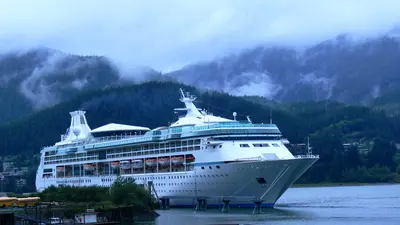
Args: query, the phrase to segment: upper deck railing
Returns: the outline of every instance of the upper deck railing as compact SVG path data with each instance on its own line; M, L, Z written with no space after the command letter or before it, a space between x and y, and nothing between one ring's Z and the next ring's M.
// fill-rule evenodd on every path
M143 135L122 135L99 137L91 138L85 141L84 148L89 149L106 147L116 145L122 145L127 144L170 139L179 138L193 137L202 135L206 135L229 134L229 133L237 135L254 133L265 134L269 132L274 135L280 135L280 131L275 124L254 124L247 121L242 122L236 121L222 122L202 125L200 126L188 126L172 127L162 130L152 130L147 132ZM65 148L73 147L73 143L69 146Z
M85 147L87 149L102 147L106 147L114 145L121 145L133 143L138 142L142 142L180 138L193 137L203 135L213 135L225 133L239 134L260 133L268 133L269 129L273 135L281 134L279 130L275 124L254 124L246 122L245 123L235 122L223 122L219 123L199 126L190 126L174 127L163 130L148 131L146 134L140 136L136 135L123 137L125 136L112 138L104 137L92 139Z
M294 155L295 158L319 158L319 155L313 154L307 154L303 155Z

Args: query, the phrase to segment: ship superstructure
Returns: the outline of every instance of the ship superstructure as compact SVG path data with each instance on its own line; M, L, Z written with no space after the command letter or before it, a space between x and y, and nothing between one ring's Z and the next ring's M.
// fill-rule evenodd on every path
M96 185L109 187L118 176L133 178L138 184L151 184L158 199L167 199L170 206L192 206L195 199L206 199L209 206L220 205L222 200L230 200L230 207L253 207L254 202L262 202L263 206L272 207L279 198L304 172L318 160L318 156L310 154L299 156L293 156L284 144L288 141L282 138L282 134L275 124L253 124L250 119L246 121L237 121L235 112L233 120L216 116L199 109L194 105L195 97L181 91L181 101L186 107L175 109L186 113L175 122L168 126L151 129L144 127L119 124L110 124L91 130L87 123L84 111L71 112L71 123L66 134L61 136L61 141L52 146L41 149L41 158L36 177L36 187L39 192L52 185L62 185L85 186Z

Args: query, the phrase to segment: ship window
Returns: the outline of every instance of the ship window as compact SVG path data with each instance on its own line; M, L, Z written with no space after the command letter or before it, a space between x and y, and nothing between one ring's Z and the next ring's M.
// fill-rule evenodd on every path
M265 143L266 144L262 144L262 147L269 147L269 144Z
M204 169L204 167L201 167L201 169Z
M220 169L220 166L218 165L215 167L218 169Z
M262 144L253 144L254 147L262 147Z
M209 169L212 169L211 165L210 167L209 165Z
M50 168L49 169L45 169L44 168L43 173L51 173L52 171L52 169Z
M279 147L279 145L275 143L271 144L275 147Z
M80 119L80 124L85 124L85 121L83 116L81 114Z
M259 184L266 184L267 183L265 179L261 177L262 178L259 177L257 178L256 179Z
M106 159L106 151L102 150L104 151L100 151L99 154L99 159L101 160L102 159Z
M251 147L247 144L240 144L240 147Z

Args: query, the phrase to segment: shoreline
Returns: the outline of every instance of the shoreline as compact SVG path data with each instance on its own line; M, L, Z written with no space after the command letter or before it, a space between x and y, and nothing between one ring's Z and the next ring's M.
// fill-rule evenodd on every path
M353 182L345 183L331 183L327 182L327 183L301 184L294 184L289 188L297 188L316 187L333 187L352 186L371 186L390 185L399 185L400 183L389 183L385 182L379 183L356 183L358 182L352 183Z

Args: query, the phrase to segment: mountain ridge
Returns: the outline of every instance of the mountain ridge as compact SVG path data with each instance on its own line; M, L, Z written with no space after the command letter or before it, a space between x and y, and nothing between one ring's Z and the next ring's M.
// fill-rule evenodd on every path
M334 100L349 104L374 106L376 99L400 90L400 64L396 63L400 60L400 50L399 39L389 35L366 39L358 40L345 35L339 35L338 37L322 42L301 50L279 46L256 46L219 59L190 64L178 70L167 73L163 73L149 67L137 68L131 71L121 71L108 57L98 56L78 56L47 48L40 48L0 55L0 124L5 123L45 108L68 100L81 93L144 82L151 80L163 80L183 83L194 86L202 90L216 90L240 96L260 96L283 104L306 101ZM397 109L389 105L400 105L396 98L391 98L391 102L379 107L388 111Z
M306 137L310 137L310 143L313 147L313 152L320 155L320 160L298 182L347 181L374 182L381 181L384 176L386 181L394 181L398 176L395 171L399 164L394 161L396 149L393 143L400 143L400 120L398 115L392 118L387 116L383 111L362 106L350 106L339 102L327 101L315 102L311 101L288 104L283 105L260 101L256 99L251 100L241 97L215 91L201 91L191 86L169 81L152 81L133 85L106 89L83 93L71 99L47 108L4 125L0 126L0 156L37 155L42 147L52 145L60 140L60 135L64 134L70 123L70 116L68 112L80 109L86 111L87 120L89 125L92 129L111 122L143 126L154 128L167 125L177 120L177 116L174 112L174 108L181 107L179 87L197 96L196 107L209 109L214 115L231 118L234 111L238 113L238 120L245 120L245 116L250 115L254 123L268 123L272 111L273 123L277 125L285 137L292 143L304 143ZM368 150L367 155L360 154L358 148L358 143ZM290 149L295 154L305 154L301 149ZM345 149L343 143L351 143L350 148ZM32 167L37 168L35 163L31 161Z
M243 87L247 87L252 94L256 88L260 95L282 102L291 102L309 100L321 100L330 99L352 104L368 104L380 94L381 90L391 90L400 88L400 81L397 75L400 69L396 61L400 60L399 39L388 36L384 36L356 41L352 40L343 34L334 39L325 41L301 51L289 47L273 48L262 46L246 50L239 54L225 57L208 63L194 64L187 66L182 69L170 73L170 75L187 84L195 84L199 87L218 89L232 93ZM360 84L355 87L348 84Z

